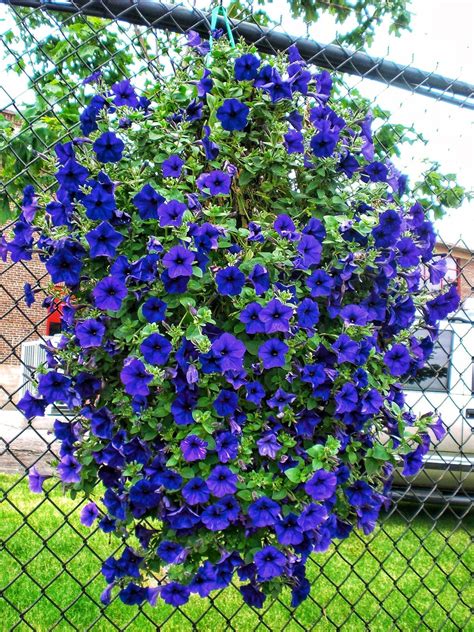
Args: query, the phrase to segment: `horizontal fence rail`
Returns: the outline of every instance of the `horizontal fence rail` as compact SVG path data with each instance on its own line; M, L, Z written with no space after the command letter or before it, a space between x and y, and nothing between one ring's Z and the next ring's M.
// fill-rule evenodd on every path
M267 28L245 21L230 20L233 32L244 39L247 43L255 44L258 50L264 53L273 54L287 50L292 44L296 44L303 59L324 68L362 77L394 86L440 100L460 105L468 109L474 109L474 85L446 77L439 74L401 65L392 61L370 56L364 53L351 51L341 46L330 44L321 44L313 40L292 36L272 28ZM75 0L71 2L44 2L40 0L0 0L0 3L37 9L61 11L117 20L141 26L149 26L177 33L192 29L207 38L212 15L195 8L191 10L179 5L171 5L149 0L106 0Z

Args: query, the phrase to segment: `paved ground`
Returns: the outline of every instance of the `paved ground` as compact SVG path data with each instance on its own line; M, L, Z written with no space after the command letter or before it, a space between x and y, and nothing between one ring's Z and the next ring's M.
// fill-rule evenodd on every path
M56 441L52 432L54 417L38 417L28 422L19 411L0 411L0 472L9 473L23 473L34 464L41 473L48 473L51 469L49 463L56 455L54 454Z

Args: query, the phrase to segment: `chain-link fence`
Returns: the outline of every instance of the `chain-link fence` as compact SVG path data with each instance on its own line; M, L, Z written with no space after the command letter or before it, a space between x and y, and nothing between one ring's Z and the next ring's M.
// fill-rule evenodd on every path
M284 598L267 602L260 612L244 604L235 586L177 609L167 606L125 607L116 599L106 607L98 599L104 587L99 565L116 550L116 544L98 529L86 530L77 519L82 499L71 500L63 495L59 482L48 481L45 495L37 498L28 491L25 473L34 466L47 474L56 451L51 422L68 411L56 410L27 422L16 406L32 374L45 357L41 343L61 328L58 304L48 300L50 280L41 261L0 261L0 472L3 493L0 526L0 629L49 629L278 630L415 630L474 630L470 612L469 516L474 492L474 435L474 307L471 296L474 289L474 244L467 236L452 243L440 237L436 249L447 256L448 272L444 283L456 283L462 298L461 309L445 323L431 360L417 381L406 385L407 401L417 413L438 409L447 425L448 434L427 457L424 469L414 478L397 477L393 504L371 536L356 535L311 558L309 576L312 583L311 598L294 611ZM13 0L3 10L2 54L6 70L0 88L0 194L4 235L18 210L23 186L32 183L38 190L50 186L43 173L45 157L56 143L78 136L78 116L92 91L83 79L100 68L108 83L128 75L143 90L169 72L190 28L206 36L209 32L209 14L189 5L135 0L52 2ZM466 195L453 176L421 161L425 155L442 162L443 145L434 141L442 129L452 139L467 121L474 104L473 86L465 82L347 49L298 38L298 48L308 63L331 70L341 99L357 96L361 117L371 110L377 123L374 134L376 145L397 166L409 165L415 192L436 217L444 207L457 207ZM239 4L231 12L234 35L255 44L262 54L279 54L296 40L258 8ZM26 307L25 283L37 294L35 303ZM411 115L420 124L413 127L407 122Z

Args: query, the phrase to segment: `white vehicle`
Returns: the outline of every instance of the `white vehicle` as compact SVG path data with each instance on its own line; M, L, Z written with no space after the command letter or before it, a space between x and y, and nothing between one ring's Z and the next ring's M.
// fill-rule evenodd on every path
M414 487L419 487L449 491L450 495L457 495L468 499L474 490L474 313L460 310L456 315L440 323L440 335L432 354L427 364L417 377L405 386L406 402L415 414L421 414L436 411L441 417L447 431L446 437L435 444L425 458L425 466L416 476L405 479L397 474L395 485L411 483Z

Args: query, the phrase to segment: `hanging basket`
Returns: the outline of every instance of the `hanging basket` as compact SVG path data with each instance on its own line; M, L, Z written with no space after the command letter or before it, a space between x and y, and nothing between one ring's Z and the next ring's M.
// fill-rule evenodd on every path
M102 570L108 585L102 599L107 602L115 588L124 603L156 602L158 595L174 607L228 585L237 572L244 601L256 607L289 585L295 607L310 593L304 566L310 554L327 550L333 540L347 537L355 527L369 534L387 500L393 468L402 459L405 475L416 473L429 446L429 427L438 438L445 430L432 413L417 419L405 409L401 381L416 374L432 351L437 323L459 304L454 288L438 296L428 293L420 281L423 265L435 283L444 275L445 260L433 257L435 233L420 204L408 198L405 178L375 153L369 117L332 98L330 73L314 74L292 46L287 57L261 61L247 45L231 46L221 37L210 46L193 33L174 76L140 97L127 78L108 89L98 73L89 79L98 91L79 118L83 135L57 147L50 163L58 186L44 194L26 187L22 213L6 248L17 262L38 252L60 294L62 313L63 332L59 344L48 346L48 364L38 377L36 390L24 396L19 405L28 417L41 415L48 404L64 404L77 414L75 421L56 420L54 433L61 442L58 475L73 492L102 490L82 511L82 523L115 533L126 545L120 557L107 559ZM33 491L41 491L44 478L34 469L29 477ZM168 582L156 589L150 579L165 568Z

